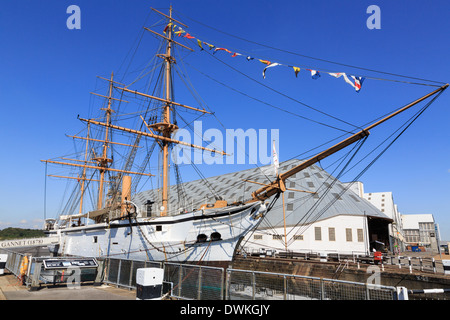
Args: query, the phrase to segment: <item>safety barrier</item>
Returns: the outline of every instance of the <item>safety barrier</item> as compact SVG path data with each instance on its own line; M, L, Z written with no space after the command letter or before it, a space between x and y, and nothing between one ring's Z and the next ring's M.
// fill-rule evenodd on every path
M450 289L446 288L448 289L438 288L440 289L433 289L411 290L407 290L407 299L410 300L450 300Z
M400 296L399 288L395 287L339 280L278 273L243 270L239 269L227 269L196 265L163 262L140 261L110 258L98 259L99 268L95 270L85 270L82 278L90 280L99 278L99 272L105 283L132 289L136 289L136 271L140 268L156 267L164 269L164 279L163 294L180 299L209 300L385 300L408 299L408 292L405 287ZM67 282L69 274L60 273L50 270L42 271L43 257L28 257L29 262L24 273L24 254L0 249L0 253L9 255L5 268L15 275L24 279L24 284L28 287L32 287L33 281L47 282ZM426 290L409 290L409 299L449 299L450 289L440 289ZM413 258L400 261L400 266L416 267Z
M196 265L169 263L164 263L165 274L164 272L164 281L171 284L171 296L181 299L208 300L224 300L224 269L222 268ZM168 293L167 289L164 293Z
M107 258L105 261L105 273L104 282L109 284L132 289L136 289L136 272L138 268L164 268L163 294L167 294L173 297L181 299L210 300L223 300L224 284L224 269L220 268L196 265L162 262L140 261L123 259Z
M397 296L395 287L386 286L321 278L264 272L260 272L234 269L227 269L227 280L226 299L231 300L395 300Z
M348 261L358 265L361 263L375 263L374 255L367 255L367 253L357 251L345 254L334 251L317 252L310 250L287 251L275 252L272 250L259 249L261 250L252 250L244 248L240 253L245 256L246 255L265 257L275 257L293 259L323 261ZM414 270L418 271L439 274L445 274L445 268L441 260L437 260L431 257L399 256L383 256L381 260L375 262L383 266L392 266L401 269L407 269L411 274ZM450 274L450 265L447 272Z
M113 285L134 289L136 288L136 272L138 268L147 268L151 267L156 268L161 268L163 264L159 262L147 261L142 261L123 259L107 258L103 260L105 269L104 274L104 278L103 282Z

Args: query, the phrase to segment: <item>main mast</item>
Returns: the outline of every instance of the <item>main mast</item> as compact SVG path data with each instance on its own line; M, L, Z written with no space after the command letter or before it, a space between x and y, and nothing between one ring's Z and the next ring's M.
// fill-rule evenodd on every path
M172 79L171 72L171 66L173 59L171 55L172 51L172 6L170 6L169 15L169 22L168 37L165 57L165 103L163 113L163 122L165 125L161 127L163 128L162 135L167 138L171 138L171 134L176 128L171 124L170 115L170 108L172 99L171 92ZM168 197L169 177L170 173L169 169L169 149L170 143L167 141L162 141L162 155L163 159L162 182L162 201L160 211L160 216L166 216L168 209Z
M105 172L104 168L108 167L109 163L112 163L112 159L108 158L109 136L110 131L107 126L105 129L105 134L102 151L102 155L93 159L98 162L99 169L100 173L100 177L98 193L97 210L102 209L103 205L104 180ZM108 103L107 108L101 110L104 110L106 114L106 123L111 124L111 114L113 111L111 108L112 93L113 85L113 73L111 73L111 78L109 86Z

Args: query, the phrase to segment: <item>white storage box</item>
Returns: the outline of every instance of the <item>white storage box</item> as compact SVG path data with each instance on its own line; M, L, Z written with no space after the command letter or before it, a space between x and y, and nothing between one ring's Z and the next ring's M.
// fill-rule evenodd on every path
M162 286L164 274L164 269L156 268L138 268L136 274L136 298L139 300L159 300L162 295Z
M8 256L7 254L0 254L0 275L3 275L4 273L4 269L5 269Z

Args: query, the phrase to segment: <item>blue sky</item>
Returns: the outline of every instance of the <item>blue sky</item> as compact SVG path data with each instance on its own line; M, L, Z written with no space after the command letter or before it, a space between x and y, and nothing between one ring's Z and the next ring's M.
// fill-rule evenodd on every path
M3 155L0 160L3 170L0 197L0 228L11 226L40 227L43 216L45 166L39 161L70 153L74 143L64 135L80 132L82 125L76 116L89 117L93 107L91 92L101 88L96 76L109 76L112 70L120 77L125 68L127 54L136 42L146 18L148 27L160 19L149 7L166 12L169 1L53 0L3 1L0 16L1 63L0 92L3 119L0 134ZM275 62L392 80L423 82L349 67L355 66L446 83L450 81L448 56L450 49L448 41L450 2L442 0L428 1L298 1L288 0L281 3L267 0L251 1L172 1L176 17L189 25L189 32L198 38L232 50ZM445 92L361 178L367 192L392 191L402 214L432 213L439 224L443 238L450 239L450 196L450 150L448 146L449 93ZM187 68L199 94L227 128L280 129L280 161L287 160L339 135L339 131L286 115L208 80L199 70L255 97L296 113L349 130L353 128L333 120L262 87L232 70L191 43L195 53L185 54L187 62L198 69ZM264 81L261 74L264 65L256 61L237 60L217 52L217 58L257 80L297 100L356 125L362 125L431 91L433 87L369 79L364 82L361 92L357 93L341 79L335 79L325 75L314 81L303 68L297 79L291 69L283 67L270 68ZM54 217L61 200L57 196L62 186L56 179L47 179L47 217ZM375 146L414 113L410 113L372 131L368 146ZM81 10L81 30L69 30L66 25L68 5L77 4ZM378 5L381 10L381 29L368 30L366 22L370 15L365 12L370 5ZM252 167L248 165L204 167L204 175L211 176ZM142 47L151 55L157 42L150 36L144 36ZM180 102L193 105L196 101L180 94ZM304 55L299 56L261 46L256 43ZM353 179L356 172L343 177L344 181ZM326 63L324 59L342 64ZM185 180L199 178L189 175ZM314 57L322 60L309 59L304 56Z

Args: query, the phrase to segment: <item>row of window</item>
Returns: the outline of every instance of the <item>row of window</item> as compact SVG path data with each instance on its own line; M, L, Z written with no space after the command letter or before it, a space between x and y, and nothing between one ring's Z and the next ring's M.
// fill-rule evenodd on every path
M322 227L314 227L314 237L316 241L323 241L322 232ZM336 231L334 227L328 227L328 241L336 241ZM347 242L353 242L353 233L352 228L345 228L345 238ZM364 234L363 229L358 228L356 234L356 238L357 242L364 242ZM272 240L282 240L285 235L272 235ZM304 235L294 235L294 240L304 240ZM254 240L262 240L264 235L258 234L254 236Z

